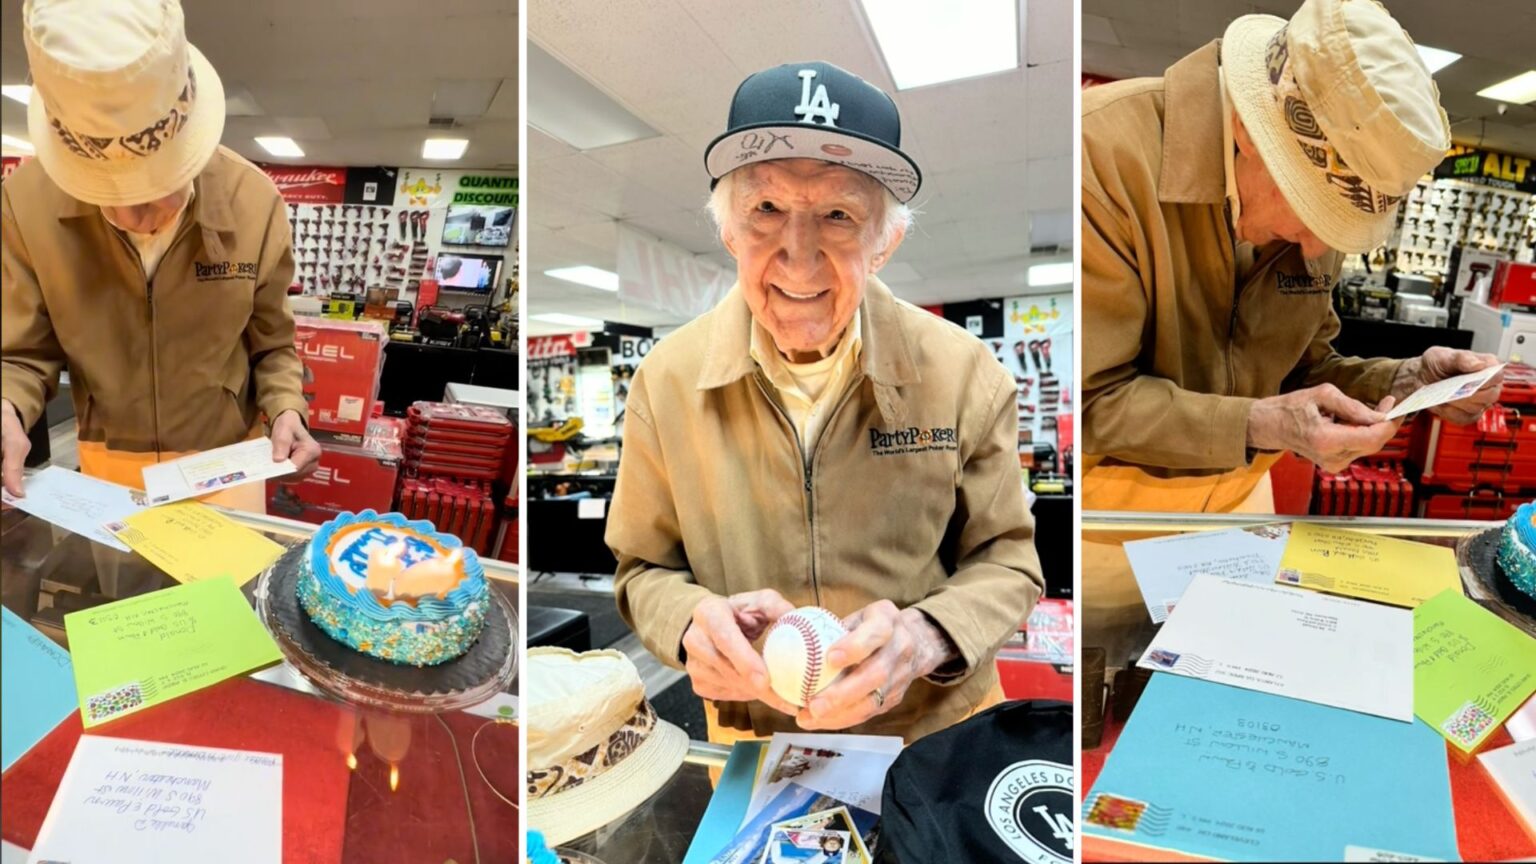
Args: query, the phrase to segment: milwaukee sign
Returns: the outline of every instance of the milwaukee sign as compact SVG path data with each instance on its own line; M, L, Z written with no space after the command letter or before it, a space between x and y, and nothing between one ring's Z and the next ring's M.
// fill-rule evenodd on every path
M275 184L285 201L293 203L341 204L345 199L347 172L346 167L324 166L285 166L262 164L261 168Z

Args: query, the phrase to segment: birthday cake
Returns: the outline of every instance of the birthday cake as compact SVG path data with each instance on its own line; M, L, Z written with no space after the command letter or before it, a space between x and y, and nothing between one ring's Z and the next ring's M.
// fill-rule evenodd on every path
M419 667L440 664L465 654L483 630L490 602L489 587L477 555L454 536L437 532L427 520L408 521L401 513L381 514L368 510L326 521L316 532L300 563L298 601L312 621L332 638L360 652L398 664Z
M1529 502L1520 506L1502 530L1497 553L1497 561L1504 575L1515 588L1528 597L1536 598L1536 502Z

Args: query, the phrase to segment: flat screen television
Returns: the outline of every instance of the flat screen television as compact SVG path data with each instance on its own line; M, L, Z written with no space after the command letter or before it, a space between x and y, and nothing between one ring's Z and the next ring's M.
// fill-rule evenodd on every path
M441 289L463 292L490 294L496 285L496 279L502 263L502 257L485 255L472 255L444 252L438 255L435 266L435 275Z
M442 237L443 244L507 247L515 224L516 208L500 206L470 205L450 205L446 213Z

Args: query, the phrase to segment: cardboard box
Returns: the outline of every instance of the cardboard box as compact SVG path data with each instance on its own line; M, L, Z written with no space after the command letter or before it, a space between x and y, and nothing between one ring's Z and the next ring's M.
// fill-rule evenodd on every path
M369 439L367 446L321 443L322 452L317 469L301 481L283 484L274 479L267 481L268 513L275 515L320 524L344 512L358 512L369 508L381 513L395 509L393 503L402 460L399 447L379 439Z
M1509 305L1536 306L1536 264L1503 261L1496 265L1489 304L1496 307Z
M308 426L318 439L326 440L328 434L351 436L350 443L361 443L376 400L383 363L387 328L378 321L339 321L311 318L296 318L296 346L304 368L303 394L308 404Z

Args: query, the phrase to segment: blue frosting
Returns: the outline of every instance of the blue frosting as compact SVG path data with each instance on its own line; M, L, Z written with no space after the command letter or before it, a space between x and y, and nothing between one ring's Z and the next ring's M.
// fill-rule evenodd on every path
M1536 500L1519 506L1512 521L1514 530L1521 542L1529 549L1536 553Z
M354 514L344 514L322 525L312 538L309 554L310 569L323 592L335 599L341 606L369 619L380 622L428 622L439 621L462 612L472 603L485 597L489 591L483 568L474 550L465 546L455 536L437 532L430 522L423 520L410 521L400 513L379 514L370 509ZM465 578L443 598L422 598L417 604L401 603L386 606L369 590L360 587L354 592L332 566L328 551L334 535L358 523L381 523L428 537L447 549L461 549ZM366 553L362 550L375 538L365 531L343 553L343 559L355 565L356 573L363 574L366 568ZM406 538L407 551L403 558L408 565L434 556L437 552L430 545L415 538Z
M1536 598L1536 526L1532 523L1536 515L1536 501L1520 506L1503 531L1497 553L1497 560L1511 583L1525 595Z

